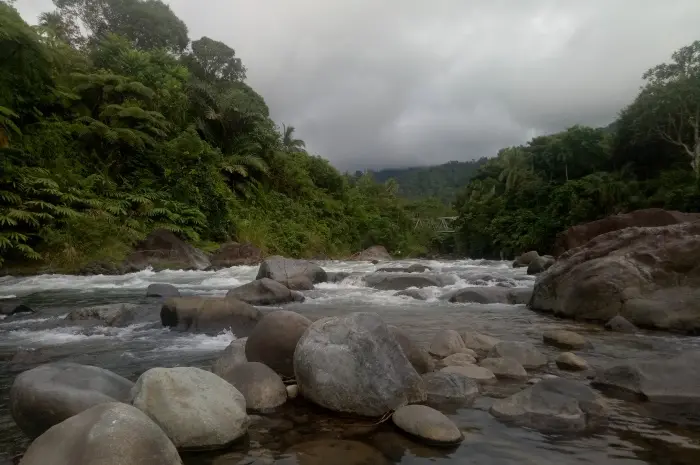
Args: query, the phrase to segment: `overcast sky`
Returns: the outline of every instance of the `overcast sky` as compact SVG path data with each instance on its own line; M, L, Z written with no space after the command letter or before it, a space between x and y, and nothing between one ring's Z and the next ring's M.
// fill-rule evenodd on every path
M172 10L186 22L193 40L205 35L231 45L248 68L248 81L266 100L276 122L294 126L310 151L326 157L342 170L434 164L496 155L498 148L525 142L534 135L555 132L577 123L603 127L613 121L618 111L635 97L641 83L641 74L653 65L666 61L674 50L700 38L700 0L432 0L170 0ZM34 22L38 13L52 9L51 0L18 0L16 5L27 21Z

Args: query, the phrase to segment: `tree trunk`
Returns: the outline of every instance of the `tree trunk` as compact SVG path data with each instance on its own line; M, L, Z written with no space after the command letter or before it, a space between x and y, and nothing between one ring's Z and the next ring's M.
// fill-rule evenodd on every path
M568 170L568 163L565 163L565 178L567 182L569 181Z

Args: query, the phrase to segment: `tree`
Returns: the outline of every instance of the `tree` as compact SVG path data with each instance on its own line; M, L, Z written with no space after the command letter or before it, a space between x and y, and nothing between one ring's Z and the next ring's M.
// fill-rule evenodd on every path
M642 130L652 131L668 143L677 147L687 155L696 177L700 181L700 41L696 41L692 44L681 48L672 54L672 62L658 65L647 71L643 76L647 83L638 97L627 111L635 116L634 124Z
M231 48L222 42L214 40L205 36L191 44L192 51L182 58L195 77L203 81L210 83L232 82L243 81L246 76L246 70L242 63L241 59L235 56L235 50Z
M292 126L287 126L283 125L283 139L282 143L284 148L287 152L301 152L305 151L305 142L300 139L295 139L293 135L296 129Z

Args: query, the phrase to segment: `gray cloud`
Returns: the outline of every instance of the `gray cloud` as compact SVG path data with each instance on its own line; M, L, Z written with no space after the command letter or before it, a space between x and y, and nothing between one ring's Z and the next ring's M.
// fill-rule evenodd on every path
M210 36L233 46L248 68L248 82L265 97L276 122L294 125L310 150L329 159L341 169L353 169L430 164L495 155L500 147L524 142L534 135L553 132L574 124L605 125L612 121L619 110L633 99L641 83L641 74L648 68L667 59L674 50L699 38L700 2L689 0L662 2L655 0L590 0L583 2L548 0L434 0L335 0L327 3L316 0L170 0L171 7L189 25L191 37ZM19 0L17 6L29 21L51 7L49 0Z

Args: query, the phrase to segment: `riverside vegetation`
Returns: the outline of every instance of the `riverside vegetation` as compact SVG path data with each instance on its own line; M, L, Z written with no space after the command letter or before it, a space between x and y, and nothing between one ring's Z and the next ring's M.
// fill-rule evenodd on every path
M290 126L276 127L263 98L244 82L247 69L229 46L206 36L190 42L186 25L161 1L55 0L56 11L41 15L38 27L29 27L9 3L0 1L0 164L0 266L13 270L77 272L93 262L120 262L138 241L155 229L167 229L207 251L228 240L252 243L268 255L343 257L374 244L383 244L394 256L420 256L432 251L454 252L473 257L511 257L528 250L551 251L557 234L573 225L640 208L656 207L693 212L700 208L698 185L700 149L700 41L675 51L670 62L656 66L644 74L646 82L636 99L606 129L575 126L556 134L536 137L525 145L503 149L493 158L415 170L341 174L322 158L308 154ZM458 233L446 241L425 230L414 230L415 217L459 215Z

